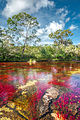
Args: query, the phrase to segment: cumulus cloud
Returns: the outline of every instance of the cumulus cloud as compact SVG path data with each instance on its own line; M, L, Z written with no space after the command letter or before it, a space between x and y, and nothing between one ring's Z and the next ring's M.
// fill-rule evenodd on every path
M45 31L45 29L43 27L42 29L38 29L37 32L38 37L39 36L43 34Z
M46 26L45 30L47 34L50 34L51 32L55 33L54 32L59 29L63 29L64 25L64 24L53 21L54 22L52 22L47 26Z
M71 30L77 29L79 27L77 26L72 24L69 28Z
M59 22L52 21L48 26L47 24L45 28L42 28L38 29L37 34L38 36L42 36L43 35L44 36L50 34L51 32L55 33L54 32L59 29L63 29L65 25L64 23L57 23Z
M51 32L55 33L54 32L59 29L63 29L65 25L64 23L60 23L53 21L51 23L44 28L40 29L40 31L37 31L42 34L44 33L46 34L50 34Z
M26 10L30 13L32 13L37 12L40 8L44 7L42 8L50 6L54 6L54 1L44 0L7 0L7 2L6 6L3 11L2 14L7 17L11 17L11 16L20 12L24 10Z
M48 44L46 43L52 44L52 41L47 42L48 39L49 41L49 37L48 37L51 32L53 32L53 34L56 30L63 29L64 29L65 24L63 23L65 22L60 22L62 23L53 21L51 23L44 28L42 28L37 31L37 35L43 40L44 40L46 44Z

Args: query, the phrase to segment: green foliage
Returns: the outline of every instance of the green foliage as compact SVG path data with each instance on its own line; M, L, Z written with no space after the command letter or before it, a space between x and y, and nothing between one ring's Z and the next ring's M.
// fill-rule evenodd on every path
M40 41L40 39L36 36L36 32L38 28L38 25L37 18L34 17L24 12L22 12L18 14L13 16L7 20L8 28L9 29L1 28L0 29L0 61L25 61L34 60L38 61L47 60L80 60L80 44L76 45L77 46L73 45L72 46L72 42L70 38L73 34L70 30L57 30L56 32L49 34L49 37L54 39L54 44L52 45L38 46L37 47L35 43ZM30 44L32 45L33 43L33 46L30 46Z
M13 42L17 45L20 46L18 45L23 45L22 54L23 57L23 52L24 54L26 44L29 44L37 42L39 40L40 40L36 35L36 30L38 29L38 25L37 18L30 15L24 12L22 12L16 15L12 16L12 18L8 18L7 22L8 26L8 29L10 34L13 38Z
M53 35L53 33L49 34L49 37L54 39L54 43L58 45L61 44L67 45L72 44L72 42L70 38L68 38L74 34L68 29L66 30L57 30L56 33L55 31Z
M80 60L80 48L75 47L77 46L72 45L66 46L62 45L56 46L55 45L49 46L28 46L28 44L25 48L25 51L23 55L23 58L21 58L21 52L23 48L24 47L16 46L17 47L13 46L5 46L3 50L0 46L0 61L29 61L30 59L38 61L47 60L66 60L64 61L71 60Z

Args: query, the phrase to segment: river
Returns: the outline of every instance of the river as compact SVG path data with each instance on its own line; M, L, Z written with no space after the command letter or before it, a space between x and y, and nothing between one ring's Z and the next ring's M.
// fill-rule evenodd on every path
M0 65L0 120L80 120L80 62L76 62L72 61L73 62L38 62L30 64L26 62L1 62Z

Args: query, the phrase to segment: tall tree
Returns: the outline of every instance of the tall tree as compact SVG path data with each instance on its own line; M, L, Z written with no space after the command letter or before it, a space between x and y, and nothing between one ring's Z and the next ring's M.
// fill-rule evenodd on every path
M74 35L73 34L69 29L65 30L59 30L61 29L57 30L56 32L49 34L49 37L53 39L54 39L54 43L58 44L57 45L61 44L66 45L72 44L72 39L71 41L70 36Z
M13 16L10 18L8 18L7 22L9 31L12 37L13 37L13 41L16 45L19 44L17 45L22 44L23 45L22 54L22 58L25 50L26 43L27 44L31 43L29 44L31 44L39 41L40 39L39 40L37 36L36 35L36 34L39 24L37 21L37 18L30 15L25 12L22 12L18 14Z

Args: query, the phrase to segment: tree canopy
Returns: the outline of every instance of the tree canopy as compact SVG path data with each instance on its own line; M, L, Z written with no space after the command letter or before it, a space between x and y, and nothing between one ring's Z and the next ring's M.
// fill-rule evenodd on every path
M31 44L36 42L40 40L39 39L36 35L36 32L38 28L39 24L37 21L37 18L30 15L25 12L22 12L18 14L13 16L10 18L9 17L7 21L8 27L8 29L10 34L13 39L13 43L14 43L19 46L20 45L22 44L23 45L23 49L22 54L24 53L26 43L27 44Z
M53 45L43 45L43 44L39 46L38 44L38 47L35 43L41 40L38 38L36 33L38 28L39 28L39 23L37 22L37 18L34 17L24 12L22 12L18 14L13 16L10 18L8 18L7 22L8 26L4 27L1 26L0 29L0 61L28 61L32 59L33 60L39 61L46 60L80 60L80 45L74 45L72 44L72 40L70 39L73 34L69 29L65 30L57 30L56 32L49 34L50 35L48 36L54 40Z
M58 44L57 45L61 44L66 45L72 44L72 39L71 41L70 36L74 35L73 34L69 29L65 30L59 30L61 29L57 30L56 32L49 34L49 37L53 39L54 39L54 43Z

